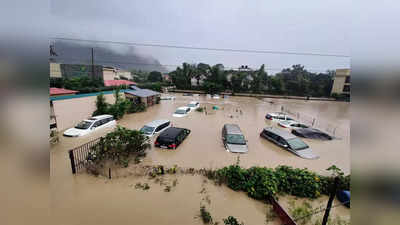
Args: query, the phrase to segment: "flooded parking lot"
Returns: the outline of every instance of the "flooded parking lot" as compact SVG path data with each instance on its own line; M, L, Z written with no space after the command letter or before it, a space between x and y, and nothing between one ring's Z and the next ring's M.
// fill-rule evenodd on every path
M347 175L350 171L350 147L349 143L350 117L350 104L342 102L331 102L276 99L259 99L247 97L230 97L226 99L211 99L204 96L195 97L176 94L176 100L164 100L158 105L148 108L146 112L125 115L117 124L132 129L139 129L145 124L157 119L170 119L174 126L191 129L191 135L175 150L165 150L152 147L142 163L154 165L160 164L170 166L177 164L181 167L208 168L219 168L236 162L237 155L226 151L221 141L221 128L226 123L237 123L248 141L249 153L240 155L240 165L244 167L258 166L275 167L279 165L289 165L294 167L307 168L322 174L328 174L325 169L334 164L343 170ZM203 178L196 176L185 176L180 179L176 189L167 194L157 185L151 185L149 192L141 192L129 186L144 178L124 178L109 180L94 177L86 174L72 175L67 151L105 134L109 129L78 138L60 137L60 142L51 148L51 187L53 215L60 221L65 221L65 224L104 224L128 222L139 224L201 224L201 221L193 218L198 212L202 196L200 192ZM335 124L339 138L329 141L303 139L320 158L316 160L302 159L262 138L258 135L265 126L276 126L276 123L265 120L266 113L280 111L282 105L310 118L318 118L321 124ZM265 205L249 198L243 193L235 192L227 188L208 185L211 193L211 212L219 218L226 217L230 214L242 219L247 224L259 224L265 222ZM190 100L198 100L202 106L206 106L208 112L191 112L188 116L181 118L171 117L177 107L186 105ZM349 214L347 209L337 209L344 211L339 214ZM212 106L218 106L219 110L213 110ZM75 219L69 215L74 215Z

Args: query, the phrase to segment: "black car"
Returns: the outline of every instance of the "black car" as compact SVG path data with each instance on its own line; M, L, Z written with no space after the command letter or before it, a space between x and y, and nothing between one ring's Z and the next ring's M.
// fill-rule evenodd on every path
M307 138L315 139L328 140L332 140L333 138L333 137L317 129L313 128L302 128L298 129L294 129L292 130L292 134L293 134L300 137Z
M157 147L168 149L176 149L190 133L191 132L189 129L183 128L173 127L169 127L158 136L154 144L156 148Z

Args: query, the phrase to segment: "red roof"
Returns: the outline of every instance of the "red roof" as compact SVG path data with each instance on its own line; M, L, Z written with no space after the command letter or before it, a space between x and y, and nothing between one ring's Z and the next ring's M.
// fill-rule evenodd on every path
M74 94L79 92L77 91L71 90L60 88L56 88L52 87L54 88L50 88L50 96L61 95Z
M129 85L136 85L136 83L131 81L125 80L104 80L104 85L107 86L114 86Z

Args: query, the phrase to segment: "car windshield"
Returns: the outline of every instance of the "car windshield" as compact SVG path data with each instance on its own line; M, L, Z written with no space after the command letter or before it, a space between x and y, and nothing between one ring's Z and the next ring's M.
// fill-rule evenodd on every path
M186 114L186 110L184 109L177 109L175 112L175 114Z
M93 122L83 121L81 122L74 127L77 129L88 129L91 125Z
M196 107L196 104L188 104L188 107Z
M288 125L292 123L289 121L282 121L281 124ZM292 126L293 126L293 125L292 124Z
M301 140L302 139L297 138L293 138L288 140L287 141L289 145L290 145L291 149L296 150L300 150L308 148L308 145Z
M154 129L154 127L145 126L139 130L145 134L152 134L152 133Z
M246 143L245 139L243 135L235 134L228 134L227 137L227 143L230 144L238 144L242 145L246 144Z

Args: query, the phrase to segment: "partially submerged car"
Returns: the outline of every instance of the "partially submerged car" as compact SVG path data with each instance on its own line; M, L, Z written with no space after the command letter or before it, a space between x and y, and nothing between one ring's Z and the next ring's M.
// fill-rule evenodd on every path
M281 121L277 124L280 126L286 128L296 129L301 128L306 128L310 127L306 125L293 120L287 120L285 121Z
M299 138L284 130L274 127L267 127L263 129L263 130L260 134L260 136L266 139L287 150L302 158L307 159L317 159L320 157L316 155L315 155L306 143L305 143Z
M328 140L332 140L333 138L333 137L326 133L317 129L313 128L299 128L301 129L296 129L292 130L292 134L293 134L300 137L307 138L315 139Z
M191 111L191 108L189 107L184 106L182 107L177 108L173 115L173 117L184 117L188 115L188 113L192 112Z
M116 125L116 121L113 117L112 115L101 115L97 116L94 116L77 124L74 128L67 129L63 134L65 136L70 137L74 137L83 136L95 131L100 130L107 127L112 127Z
M188 107L192 108L190 109L193 110L199 108L200 104L198 101L192 101L186 106Z
M160 100L175 100L175 97L173 96L162 96L161 95Z
M222 129L222 140L227 151L235 153L244 153L248 152L247 140L245 138L240 128L237 124L225 124Z
M176 149L186 138L191 132L189 129L183 128L173 127L169 127L158 136L154 144L155 147L158 147L168 149Z
M220 96L217 94L215 94L211 97L214 99L220 99Z
M168 120L155 120L143 126L140 130L144 135L150 138L157 134L162 132L171 126L171 122Z
M274 122L290 121L294 121L293 119L286 114L281 112L273 112L271 113L267 113L265 117L267 120L276 121Z

